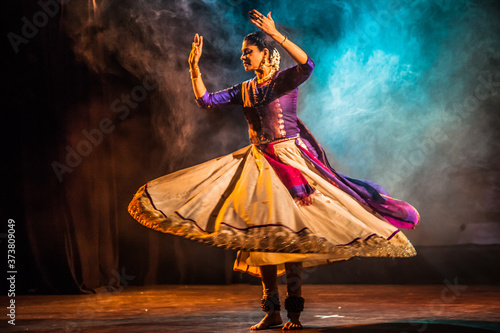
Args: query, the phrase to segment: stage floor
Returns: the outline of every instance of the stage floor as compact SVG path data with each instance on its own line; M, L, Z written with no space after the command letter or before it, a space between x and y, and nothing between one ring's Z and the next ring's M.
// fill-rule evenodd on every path
M259 321L263 314L260 310L260 285L243 285L203 286L189 286L167 285L143 287L125 287L120 291L112 293L106 292L88 295L37 295L16 297L16 326L9 325L4 314L0 327L1 332L11 332L29 331L38 332L248 332L250 326ZM301 332L381 332L396 332L400 333L421 332L431 333L438 332L468 333L481 332L500 332L500 286L456 285L451 281L446 281L440 285L303 285L303 295L306 299L305 308L301 318L304 328ZM262 332L281 332L280 327ZM7 297L2 297L3 310L7 301ZM285 286L280 284L280 293L284 294ZM287 315L282 309L282 317Z

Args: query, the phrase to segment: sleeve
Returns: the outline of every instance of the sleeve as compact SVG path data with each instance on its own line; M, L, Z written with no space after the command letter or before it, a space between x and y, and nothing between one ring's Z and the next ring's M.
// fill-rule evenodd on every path
M306 63L293 66L279 72L276 81L276 91L278 95L282 94L295 89L301 84L307 80L311 74L315 66L313 61L308 57Z
M242 87L241 83L235 86L216 92L209 93L208 91L201 97L196 99L197 105L201 108L207 109L221 107L234 104L242 104L242 95L241 91Z

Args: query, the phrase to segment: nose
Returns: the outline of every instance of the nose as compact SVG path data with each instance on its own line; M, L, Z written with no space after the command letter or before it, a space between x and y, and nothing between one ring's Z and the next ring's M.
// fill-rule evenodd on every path
M246 59L245 58L245 55L242 54L240 58L242 60Z

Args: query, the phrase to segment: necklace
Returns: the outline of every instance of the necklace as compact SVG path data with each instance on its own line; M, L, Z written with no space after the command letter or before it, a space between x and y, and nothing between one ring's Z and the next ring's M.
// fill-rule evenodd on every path
M267 81L272 77L275 72L275 71L274 67L269 73L269 74L264 77L260 79L257 76L257 82L258 84L262 84L262 83Z
M256 84L253 90L253 94L254 106L257 107L263 104L271 91L271 94L274 89L275 83L275 81L272 81L262 89L261 94L259 94L259 89ZM258 95L262 95L262 97L260 101L259 100Z
M264 119L265 108L264 103L270 94L272 99L272 96L276 82L271 76L271 82L264 87L262 89L260 93L255 80L251 83L253 98L253 108L255 111L259 121L259 125L260 129L256 128L256 132L261 132L261 133L258 139L261 142L266 140L266 137L262 131L264 127L263 122L264 124L263 117ZM262 96L259 102L258 94ZM270 74L274 74L272 71Z

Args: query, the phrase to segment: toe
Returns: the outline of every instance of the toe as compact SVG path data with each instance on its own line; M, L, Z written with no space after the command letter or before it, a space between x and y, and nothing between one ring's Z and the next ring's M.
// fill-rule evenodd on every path
M303 326L299 323L294 323L290 321L289 321L287 322L286 322L282 329L285 330L292 330L301 329L302 327Z

